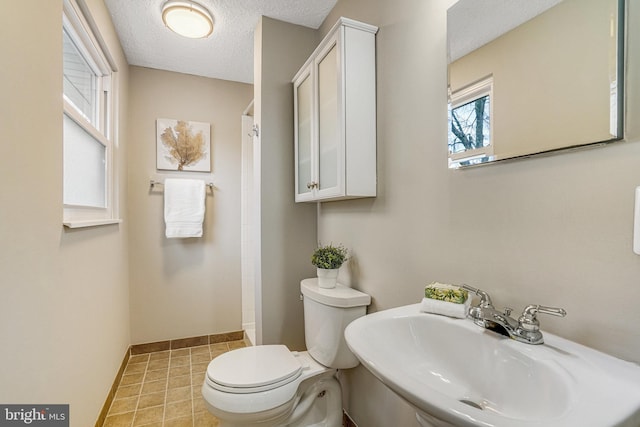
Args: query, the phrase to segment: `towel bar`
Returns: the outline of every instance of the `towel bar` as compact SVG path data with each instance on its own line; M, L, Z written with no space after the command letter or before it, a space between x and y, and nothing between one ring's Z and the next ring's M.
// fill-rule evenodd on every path
M160 181L158 181L151 179L150 182L150 187L153 188L157 185L164 185L164 183ZM209 182L205 184L211 189L215 188L213 182Z

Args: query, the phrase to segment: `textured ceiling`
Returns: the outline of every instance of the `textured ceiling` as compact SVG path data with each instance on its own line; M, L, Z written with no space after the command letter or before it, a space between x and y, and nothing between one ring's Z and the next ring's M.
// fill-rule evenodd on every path
M447 20L449 51L449 60L453 61L480 47L525 22L531 19L560 2L562 0L460 0L448 9Z
M208 39L190 39L179 36L164 26L161 16L162 7L166 0L105 0L129 64L133 65L248 83L253 83L253 34L260 17L264 16L312 28L317 29L338 0L198 0L198 3L207 8L214 17L214 32Z

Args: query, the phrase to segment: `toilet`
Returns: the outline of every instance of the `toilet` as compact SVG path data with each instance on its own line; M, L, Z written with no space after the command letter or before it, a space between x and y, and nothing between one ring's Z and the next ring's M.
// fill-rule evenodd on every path
M300 286L304 302L305 341L308 351L300 352L290 351L285 345L265 345L242 348L225 353L212 360L208 366L202 392L208 410L219 419L221 427L260 426L323 427L338 427L342 425L342 401L340 385L335 376L338 369L348 369L357 366L359 361L348 348L344 336L344 330L350 322L366 314L366 307L370 304L371 296L340 284L330 289L320 288L316 279L304 279Z

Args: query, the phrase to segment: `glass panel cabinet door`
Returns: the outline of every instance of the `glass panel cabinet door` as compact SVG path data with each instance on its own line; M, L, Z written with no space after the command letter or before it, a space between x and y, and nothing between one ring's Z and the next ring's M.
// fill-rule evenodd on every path
M299 196L306 193L312 193L313 189L312 168L312 95L313 87L311 75L307 74L303 81L296 88L297 109L296 113L297 117L297 185L296 191Z
M338 52L337 45L334 45L318 63L318 118L319 130L318 134L319 166L319 191L338 187L338 173L340 138L338 118Z

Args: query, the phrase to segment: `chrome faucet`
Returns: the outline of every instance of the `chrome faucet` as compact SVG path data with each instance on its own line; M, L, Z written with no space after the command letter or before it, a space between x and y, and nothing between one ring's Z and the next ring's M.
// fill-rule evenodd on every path
M510 337L515 340L529 344L541 344L544 342L542 333L540 330L540 324L537 318L537 313L542 313L562 317L566 316L566 311L561 308L548 307L539 305L528 305L524 310L521 316L517 320L509 316L513 310L507 307L501 312L495 309L488 293L479 289L471 287L463 284L462 288L479 296L481 301L477 305L470 307L468 317L472 319L476 325L486 328Z

